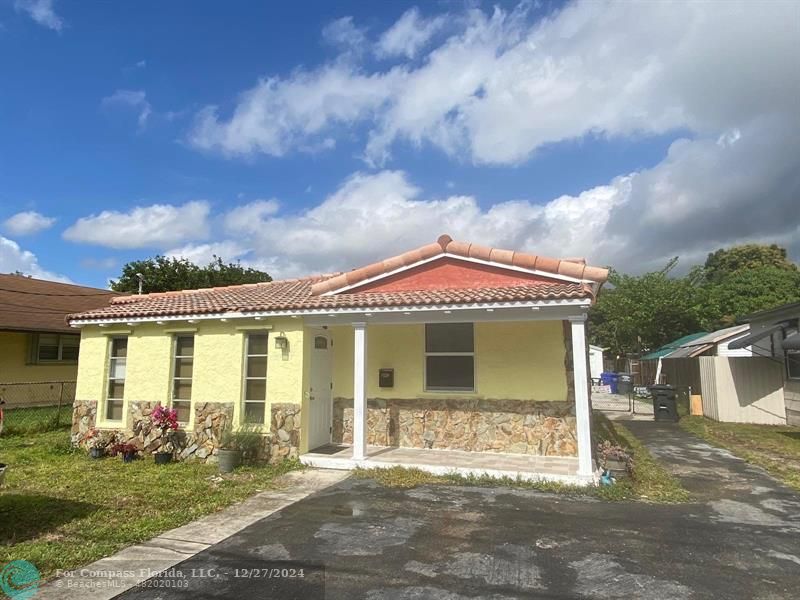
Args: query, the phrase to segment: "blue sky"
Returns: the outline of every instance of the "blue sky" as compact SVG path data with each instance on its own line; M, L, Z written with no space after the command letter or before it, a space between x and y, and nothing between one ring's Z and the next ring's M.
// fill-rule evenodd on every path
M204 262L214 253L285 276L347 268L430 241L442 232L481 243L555 255L584 255L592 262L640 272L679 254L688 265L718 247L746 241L774 241L800 252L798 118L798 4L775 2L758 11L745 4L644 5L589 3L336 3L104 2L0 0L0 273L14 270L103 287L127 260L168 252Z

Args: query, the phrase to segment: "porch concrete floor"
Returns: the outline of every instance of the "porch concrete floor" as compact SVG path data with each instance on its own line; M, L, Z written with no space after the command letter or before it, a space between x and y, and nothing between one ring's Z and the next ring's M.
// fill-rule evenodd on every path
M578 461L577 457L542 456L446 450L368 446L367 458L359 461L353 460L351 446L325 445L301 456L301 461L305 464L320 468L351 469L357 466L365 468L386 468L396 466L416 468L436 474L487 475L494 477L510 477L516 479L562 481L568 483L591 483L592 478L581 478L577 477Z

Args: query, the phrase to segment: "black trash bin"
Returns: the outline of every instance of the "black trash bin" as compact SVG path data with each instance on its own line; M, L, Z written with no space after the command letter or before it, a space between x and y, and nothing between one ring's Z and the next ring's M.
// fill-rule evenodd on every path
M618 375L618 383L617 385L618 393L622 395L630 395L633 390L633 373L624 373L620 372Z
M676 388L670 385L654 385L649 388L653 399L654 417L654 421L666 421L677 422L679 419L677 408L677 392Z

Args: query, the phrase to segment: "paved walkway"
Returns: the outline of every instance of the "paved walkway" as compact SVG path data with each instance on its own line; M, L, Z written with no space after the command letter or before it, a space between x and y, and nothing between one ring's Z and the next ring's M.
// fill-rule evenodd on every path
M773 479L764 469L747 463L727 450L712 445L682 429L678 424L650 421L625 423L626 427L644 443L653 456L657 458L674 474L681 479L683 484L697 499L712 502L739 502L754 506L762 506L773 511L782 506L789 509L785 511L777 510L783 517L793 515L800 519L800 505L797 493ZM773 520L765 512L767 521Z
M285 474L276 482L279 487L256 495L245 501L165 533L144 543L129 547L114 555L95 562L55 580L42 587L35 595L35 600L105 600L113 597L161 572L169 569L196 554L209 548L235 533L318 491L344 479L348 475L344 472L307 470Z
M218 543L178 565L181 573L169 573L149 581L151 587L128 590L122 598L178 600L201 598L319 598L338 599L369 599L576 598L680 600L687 599L748 599L769 600L800 597L800 498L762 472L680 430L676 425L636 422L629 425L699 497L697 502L675 506L641 503L612 503L521 490L431 486L406 490L382 488L373 481L349 479L302 500ZM290 578L301 569L305 577ZM278 570L256 571L256 566Z

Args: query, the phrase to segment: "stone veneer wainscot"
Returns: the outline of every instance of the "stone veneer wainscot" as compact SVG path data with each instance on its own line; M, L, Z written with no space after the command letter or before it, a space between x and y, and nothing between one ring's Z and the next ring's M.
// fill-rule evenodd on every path
M180 460L193 459L208 462L215 462L223 430L233 419L234 403L209 403L195 404L194 430L188 432L180 428L177 433L180 450L177 456ZM300 405L291 403L275 403L271 405L270 431L264 434L264 443L260 458L273 463L298 457L300 440ZM164 444L160 431L150 425L149 417L157 402L131 402L128 422L118 430L124 431L129 442L134 444L147 454L160 451ZM73 405L72 443L77 446L82 445L88 431L96 426L97 400L76 400Z
M472 399L391 399L375 398L368 401L367 444L377 446L424 448L556 456L573 456L577 455L576 426L573 403L516 400ZM333 443L352 444L353 434L353 399L335 398L333 412Z

